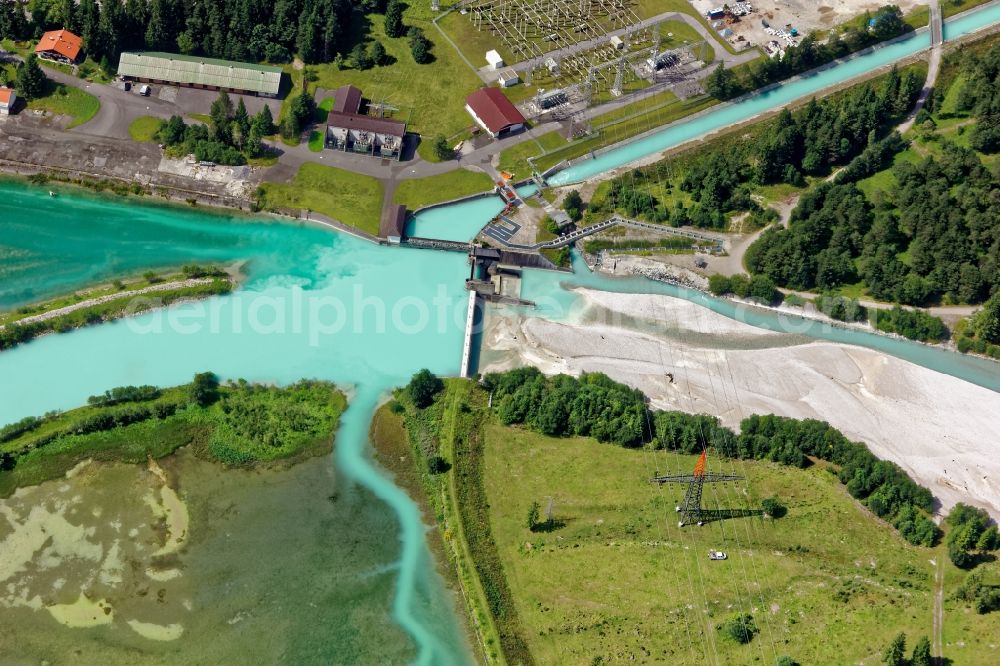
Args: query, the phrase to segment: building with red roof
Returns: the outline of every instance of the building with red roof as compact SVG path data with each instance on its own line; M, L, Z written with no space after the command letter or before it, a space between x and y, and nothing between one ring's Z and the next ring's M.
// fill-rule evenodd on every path
M79 59L82 49L82 39L68 30L61 29L44 33L40 39L35 49L35 53L41 58L68 64L75 64Z
M503 93L497 88L490 87L477 90L467 97L465 107L477 124L484 128L494 139L522 129L526 121L524 117Z

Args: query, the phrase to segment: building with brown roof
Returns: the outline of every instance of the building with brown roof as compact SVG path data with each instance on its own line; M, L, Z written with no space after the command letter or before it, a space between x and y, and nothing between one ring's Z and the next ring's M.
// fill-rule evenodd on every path
M466 109L477 123L482 127L494 138L499 138L522 129L526 121L524 117L503 93L497 88L490 87L477 90L466 98Z
M405 232L405 225L407 217L407 211L406 206L400 204L388 208L383 214L380 224L379 236L386 239L391 243L399 243L403 237Z
M372 117L360 113L361 103L361 91L353 86L343 86L335 92L334 104L327 118L326 146L343 151L399 160L401 159L406 128L405 123L391 119Z
M38 57L67 64L75 64L80 58L82 47L82 39L68 30L62 29L44 33L35 48L35 52Z
M359 113L362 96L361 90L351 85L346 85L337 89L334 94L334 102L332 107L332 111L342 113L355 114Z

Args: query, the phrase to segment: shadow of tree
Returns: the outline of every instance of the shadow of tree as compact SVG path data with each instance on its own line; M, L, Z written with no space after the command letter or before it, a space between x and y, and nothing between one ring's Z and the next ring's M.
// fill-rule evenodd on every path
M553 532L566 526L567 522L566 520L556 519L549 519L549 520L538 522L531 530L533 533L548 533Z

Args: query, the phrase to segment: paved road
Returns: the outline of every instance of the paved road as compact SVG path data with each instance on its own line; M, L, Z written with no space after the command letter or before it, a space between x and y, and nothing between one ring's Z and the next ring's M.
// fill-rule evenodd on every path
M144 97L138 94L137 88L127 92L113 83L109 85L89 82L75 76L47 66L43 63L43 70L48 78L56 82L81 89L98 98L101 106L94 118L70 131L94 136L124 139L129 139L128 128L132 121L141 116L148 115L167 118L176 113L184 114L176 105L151 97ZM18 56L14 56L18 60L22 59Z
M931 46L929 54L929 64L927 77L913 109L904 121L896 128L901 135L912 127L919 112L923 107L932 91L939 71L942 54L943 30L943 21L939 0L930 0L930 22Z

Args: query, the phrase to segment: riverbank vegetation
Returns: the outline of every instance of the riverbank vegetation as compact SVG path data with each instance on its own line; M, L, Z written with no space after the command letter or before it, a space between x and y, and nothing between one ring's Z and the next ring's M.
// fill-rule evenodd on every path
M260 209L296 214L300 211L316 212L372 235L378 235L384 193L382 183L375 178L337 168L311 163L302 164L291 183L264 183L258 188L257 201Z
M114 297L113 293L92 297L95 303L51 316L45 314L58 309L73 307L73 303L56 307L47 307L62 301L54 301L39 307L47 308L39 312L28 306L15 312L12 320L0 329L0 350L5 350L49 333L62 333L86 326L135 315L185 300L201 299L230 293L235 285L225 273L209 277L185 279L201 279L199 283L178 282L177 286L140 293L133 292ZM25 322L28 318L40 317Z
M6 497L17 488L60 477L85 459L142 464L150 457L161 458L182 447L191 445L198 456L230 466L247 467L329 453L339 418L346 405L346 397L330 383L302 381L287 387L264 386L243 381L221 384L212 373L201 373L188 385L164 389L149 387L120 387L91 398L89 406L28 419L0 428L0 497Z
M145 271L142 275L118 278L106 283L82 289L66 295L34 303L26 304L5 312L0 312L0 326L12 323L25 318L42 314L58 309L75 305L88 300L118 294L125 291L134 291L158 285L190 279L205 278L226 278L229 274L222 266L190 264L183 266L180 270L162 271Z
M442 455L451 468L425 477L453 489L453 495L434 484L427 494L446 503L437 513L447 539L462 535L487 598L501 600L506 622L514 614L520 640L516 660L501 641L508 663L601 663L619 658L696 664L708 660L710 640L722 662L741 663L758 657L771 664L783 653L802 663L875 660L900 631L919 636L927 627L911 609L931 606L933 568L927 564L931 551L899 537L930 544L938 530L927 517L931 496L890 464L875 460L864 446L850 442L824 423L752 416L738 436L711 417L649 411L644 395L599 375L545 378L530 368L486 377L483 386L451 379L428 407L420 410L396 394L421 470L430 456ZM675 528L673 507L684 491L647 483L654 473L688 474L707 445L710 471L746 476L735 488L706 484L704 504L710 517L703 528ZM720 627L738 615L757 628L749 642L721 640ZM871 512L887 513L895 504L899 536L850 499L854 493ZM988 642L988 627L963 630L963 637ZM764 505L786 508L779 522L762 515ZM730 556L726 562L708 562L705 552L722 549ZM958 570L948 565L949 582L960 583ZM460 523L443 519L449 509ZM820 632L831 640L812 640Z

